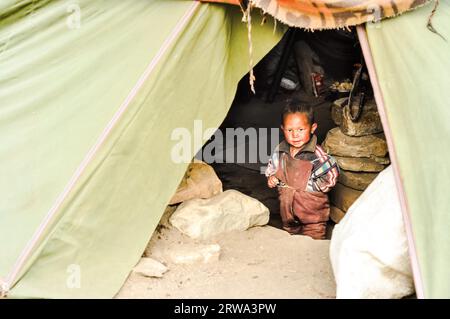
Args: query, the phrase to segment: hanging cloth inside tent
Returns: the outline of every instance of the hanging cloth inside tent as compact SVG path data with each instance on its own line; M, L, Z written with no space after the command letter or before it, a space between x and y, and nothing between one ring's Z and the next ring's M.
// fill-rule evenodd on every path
M249 0L252 4L273 16L282 22L292 26L314 30L343 28L369 22L375 22L385 18L393 17L428 3L431 0L363 0L359 1L349 0ZM240 5L242 1L238 0L200 0L207 2L216 2L229 3Z

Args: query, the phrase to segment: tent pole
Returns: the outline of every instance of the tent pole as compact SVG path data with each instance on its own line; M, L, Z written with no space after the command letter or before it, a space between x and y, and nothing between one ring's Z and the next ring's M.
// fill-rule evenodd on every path
M377 107L379 113L386 138L394 173L397 190L399 196L401 208L407 236L410 259L413 275L417 298L424 299L424 289L416 248L413 231L409 214L409 210L402 181L400 174L399 165L396 151L388 121L386 108L376 71L366 32L365 26L359 24L356 28L363 55L366 63L373 89Z

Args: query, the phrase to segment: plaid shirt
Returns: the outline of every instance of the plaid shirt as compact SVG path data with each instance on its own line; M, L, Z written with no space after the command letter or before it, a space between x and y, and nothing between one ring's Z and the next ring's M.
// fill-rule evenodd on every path
M337 181L339 173L339 168L334 158L326 153L317 143L317 138L314 134L310 140L295 156L296 159L306 160L310 161L313 165L312 171L307 186L307 191L319 191L325 193L331 190L335 185ZM282 141L275 149L269 161L265 174L268 177L275 174L278 169L280 156L283 151L290 156L290 146L286 141Z

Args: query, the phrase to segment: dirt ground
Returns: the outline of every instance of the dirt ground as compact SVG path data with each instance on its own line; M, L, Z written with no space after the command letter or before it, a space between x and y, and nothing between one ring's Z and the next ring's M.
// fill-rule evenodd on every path
M169 269L162 278L151 278L132 273L116 297L116 298L218 298L244 299L253 298L257 299L266 298L335 298L335 284L328 256L329 240L315 241L308 237L296 235L292 236L282 230L269 226L251 228L247 231L224 234L206 242L197 242L189 238L173 228L163 228L155 234L146 251L146 255L158 260L163 261L168 251L173 247L196 244L219 244L221 248L219 260L207 263L177 264L166 261L164 263Z

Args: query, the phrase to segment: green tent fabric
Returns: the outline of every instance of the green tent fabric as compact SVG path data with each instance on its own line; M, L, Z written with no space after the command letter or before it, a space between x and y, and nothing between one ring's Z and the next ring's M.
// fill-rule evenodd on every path
M76 2L53 1L9 0L0 4L0 193L0 276L3 288L9 290L8 297L67 298L108 298L114 296L140 257L166 206L183 175L188 163L175 164L171 158L171 133L176 127L192 129L195 118L203 121L203 127L218 127L229 109L239 80L249 69L247 30L238 8L224 5L201 4L195 1L98 1L80 0ZM252 33L254 61L259 61L279 40L284 30L280 25L275 33L273 24L269 22L261 26L255 14Z
M440 35L433 33L425 27L434 5L428 5L422 8L394 19L389 19L367 27L368 38L378 80L381 89L395 154L390 155L396 157L411 222L415 251L410 251L410 255L416 255L425 298L450 298L450 210L450 197L447 193L450 182L450 169L447 163L450 154L447 139L450 135L450 104L447 96L450 86L450 3L442 0L431 22Z

